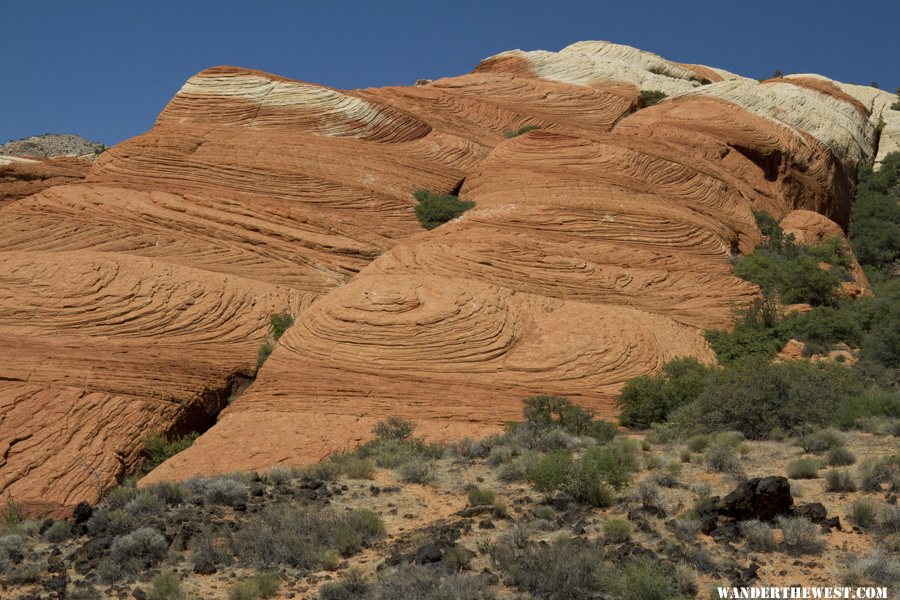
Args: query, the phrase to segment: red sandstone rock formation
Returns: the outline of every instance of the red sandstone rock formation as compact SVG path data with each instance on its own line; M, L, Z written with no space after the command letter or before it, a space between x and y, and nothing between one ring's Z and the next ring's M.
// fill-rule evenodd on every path
M46 159L0 156L0 205L8 201L26 197L50 187L76 182L84 178L90 166L90 162L70 157L61 157Z
M728 326L731 306L749 301L758 290L732 275L730 258L759 242L751 209L765 208L780 218L796 209L813 210L845 225L851 186L848 174L874 154L874 128L868 108L826 86L778 82L762 84L704 66L682 65L623 46L582 42L557 53L508 53L486 60L471 74L418 86L342 91L229 67L210 69L192 78L164 110L153 129L102 154L83 183L56 187L0 207L0 379L0 491L22 500L69 504L98 497L91 475L105 487L140 464L140 437L149 430L186 431L217 410L235 374L251 376L268 315L288 308L297 318L247 392L235 400L194 446L151 473L150 481L311 461L364 439L375 421L392 414L415 419L429 437L479 435L518 417L523 396L543 392L564 394L608 417L612 398L627 378L655 371L668 359L689 354L713 362L702 328ZM424 233L414 219L412 192L420 187L444 193L455 189L478 205L455 222ZM674 97L636 113L640 89L661 89ZM542 128L509 140L503 133L531 123Z

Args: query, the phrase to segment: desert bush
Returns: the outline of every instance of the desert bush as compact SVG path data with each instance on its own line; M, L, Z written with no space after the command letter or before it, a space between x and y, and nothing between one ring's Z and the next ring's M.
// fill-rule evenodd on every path
M612 543L623 543L629 540L631 535L631 526L628 521L621 519L611 519L604 522L602 526L605 541Z
M125 505L125 510L129 515L134 516L153 514L159 514L164 510L165 504L163 500L154 493L147 491L143 491L139 493Z
M148 596L149 600L183 600L185 596L179 577L173 570L165 570L154 577L151 582L151 587Z
M773 529L769 524L756 520L741 522L741 531L745 538L750 549L754 551L763 552L769 552L774 551L776 547L776 543Z
M871 458L865 459L858 465L858 469L860 480L860 486L862 490L872 492L881 490L881 484L894 483L900 473L898 473L898 456L887 456L889 457Z
M359 509L342 513L325 510L317 511L301 510L286 504L278 504L270 506L241 523L234 535L234 550L239 561L266 568L278 565L286 565L298 568L309 569L319 566L325 550L334 549L347 557L385 534L384 526L378 515L367 509Z
M269 341L264 341L260 346L257 352L257 368L262 367L262 366L273 352L275 347L273 343Z
M705 453L704 458L707 469L712 472L741 473L743 469L735 450L735 445L723 442L713 444L708 447Z
M900 583L900 562L896 557L885 554L876 548L867 555L861 557L854 555L849 556L843 568L839 573L839 579L842 584L849 586L861 587L875 585L895 587Z
M878 525L880 530L884 533L890 535L900 533L900 506L888 504L881 507L878 512Z
M642 376L628 381L622 389L616 401L621 410L619 420L623 425L646 428L655 422L665 421L673 410L691 401L699 395L703 388L708 369L694 358L679 358L670 361L664 365L662 374L658 376Z
M114 538L111 547L110 556L118 565L123 566L133 561L144 566L150 566L163 559L168 552L168 543L163 535L153 528L143 527L125 535Z
M528 472L530 464L533 459L530 457L521 456L514 460L503 465L498 472L497 476L500 481L507 482L516 482L525 481L528 476Z
M856 462L856 458L850 450L845 447L836 447L828 451L826 458L826 463L830 466L848 466L853 464Z
M206 525L194 536L190 540L188 546L193 553L193 560L195 564L206 562L216 565L226 564L231 561L233 554L233 537L231 531L227 528L217 528L211 525Z
M632 598L644 600L665 600L681 598L681 591L670 573L656 560L646 557L638 557L619 566L612 588L618 592L620 598Z
M786 474L789 479L813 479L818 477L819 463L815 459L803 458L791 462L787 464Z
M4 573L11 569L16 564L22 560L23 556L22 548L24 547L25 539L22 535L15 534L11 534L0 537L0 573Z
M115 583L121 580L125 574L122 568L111 559L107 557L100 560L97 564L95 571L99 582L107 585Z
M319 600L354 600L368 597L368 593L371 588L362 571L357 568L349 568L341 577L338 581L327 583L320 587L319 592Z
M825 473L826 492L852 492L856 490L856 484L851 474L847 471L842 471L835 469L831 469Z
M658 90L641 90L640 95L643 107L648 107L658 103L667 97L667 94Z
M235 506L247 500L249 492L248 486L242 481L226 476L209 479L193 480L198 482L198 487L205 501L209 503L230 506Z
M341 462L341 468L345 475L351 479L373 479L375 471L375 464L373 460L369 459L364 459L351 456Z
M527 479L538 492L551 492L561 488L567 478L573 462L571 453L561 450L557 450L534 460L527 468Z
M163 501L167 506L176 506L181 504L187 500L189 496L188 492L180 483L176 482L162 481L164 482L155 483L143 488L144 492L155 495Z
M659 487L651 481L645 480L638 485L637 496L643 507L647 508L648 507L656 506L660 499Z
M688 541L692 541L700 531L701 525L699 518L691 514L687 514L678 518L674 519L673 525L676 536L680 539Z
M682 470L681 464L676 462L667 462L661 471L653 476L653 481L658 485L669 488L673 488L678 486L679 482L678 478Z
M46 540L52 543L59 543L71 538L72 530L71 523L65 520L58 520L53 523L44 533L43 535Z
M850 518L855 524L862 528L870 527L874 522L877 511L877 505L874 499L869 496L863 496L853 501L850 506Z
M467 490L468 503L472 506L479 506L492 505L495 501L496 495L492 490L484 488L480 488L476 486L472 486Z
M291 480L291 471L285 467L275 466L268 471L265 476L266 481L274 485L279 485Z
M690 437L685 445L690 452L697 453L705 451L710 442L710 436L703 434L698 434Z
M294 317L287 311L271 315L269 316L269 327L273 338L277 341L285 332L289 328L294 324Z
M609 589L613 576L603 559L603 552L601 548L574 540L560 540L546 545L529 543L519 547L509 544L496 544L491 551L491 559L503 574L505 581L517 590L539 597L557 597L575 600L594 598L598 591Z
M796 445L802 448L805 453L821 453L838 448L846 447L846 437L842 432L829 428L820 430L802 437L796 441Z
M473 575L458 573L450 573L418 565L403 565L397 568L383 573L371 587L368 594L362 597L373 600L493 600L496 596L490 588L488 579L483 574ZM350 596L356 598L362 596Z
M616 434L615 427L610 423L604 421L596 420L594 413L574 403L567 398L553 395L539 395L528 398L523 401L523 414L526 420L525 425L534 430L552 429L558 427L570 435L591 437L600 442L610 441Z
M253 600L271 598L275 596L280 588L281 584L279 577L275 573L267 572L258 573L236 584L229 592L229 600Z
M194 441L199 437L199 433L193 432L183 436L175 438L170 441L159 433L151 433L143 437L141 441L144 447L144 450L149 460L149 467L154 468L169 458L191 446Z
M130 501L137 495L136 480L131 478L125 480L119 485L111 489L107 494L107 502L111 508L116 509L124 508L126 504Z
M379 440L407 440L411 438L416 426L414 422L397 416L392 416L384 420L377 422L372 431Z
M706 380L704 390L695 401L678 409L671 417L684 431L700 429L711 432L735 429L751 439L764 439L780 428L790 431L799 431L811 426L828 424L842 400L857 388L852 375L845 367L802 361L787 361L772 364L764 357L752 356L732 362L725 367L714 370Z
M415 214L422 227L428 230L434 229L440 225L459 217L465 212L475 206L475 201L461 200L456 196L449 194L435 194L427 190L418 190L413 194L417 202L415 209Z
M779 517L777 521L778 527L782 530L783 538L783 544L788 552L795 554L808 554L817 553L821 551L824 545L820 538L818 527L807 519L800 517Z
M433 463L427 460L415 459L400 466L400 477L403 482L408 483L412 483L427 484L432 482L435 477L435 472Z
M508 138L512 138L517 137L523 134L534 130L541 129L541 125L527 125L518 129L504 132L504 137Z

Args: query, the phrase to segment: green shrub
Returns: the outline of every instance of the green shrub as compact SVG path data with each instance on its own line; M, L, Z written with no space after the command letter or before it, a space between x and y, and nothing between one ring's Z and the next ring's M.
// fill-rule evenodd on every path
M341 600L363 598L375 600L493 600L497 597L490 587L489 578L483 574L473 575L462 573L448 573L442 570L419 565L403 565L381 575L366 596L359 595L341 596ZM328 600L337 600L332 595Z
M602 548L572 540L560 540L546 545L527 543L520 547L512 544L496 544L491 551L491 558L503 574L505 581L519 591L535 597L547 598L554 597L576 600L586 600L596 597L598 591L609 589L613 576L611 569L605 564Z
M826 458L826 461L829 466L846 466L854 464L856 462L856 458L850 450L844 447L835 447L828 451Z
M860 486L864 491L875 492L880 491L882 484L893 483L898 479L898 463L900 460L897 456L890 456L886 457L865 459L859 464L858 469L860 480Z
M71 538L71 523L65 520L61 520L59 521L55 521L43 534L46 540L52 543L59 543Z
M382 440L408 440L411 438L416 426L415 422L396 416L392 416L384 420L377 422L373 429L376 438Z
M288 312L284 312L280 313L274 314L269 317L269 327L272 335L277 342L285 331L293 325L295 321L293 316Z
M850 518L855 524L862 528L870 527L874 522L877 510L877 506L875 500L869 496L863 496L853 501L850 507Z
M594 419L594 413L574 403L567 398L553 395L539 395L528 398L523 401L523 414L526 420L526 427L536 431L557 427L572 435L591 437L602 443L614 438L617 432L611 423Z
M756 520L749 520L741 523L741 532L744 536L750 549L759 552L769 552L774 551L776 547L776 543L773 530L769 524Z
M838 406L834 420L839 427L849 428L854 426L862 419L873 417L879 417L900 418L900 394L895 391L875 388L869 388L859 394L855 394L847 398Z
M375 463L370 459L364 459L351 456L341 462L341 468L345 475L352 479L373 479L375 470Z
M704 457L706 466L709 471L727 473L741 473L743 469L735 450L736 445L723 440L712 443L707 449Z
M467 494L469 505L474 506L480 506L491 505L495 502L496 496L492 490L484 488L480 488L476 486L472 486L468 490Z
M810 554L820 552L824 546L819 534L819 530L817 526L807 519L800 517L780 517L777 519L778 527L782 530L783 538L783 544L788 552L795 554Z
M258 573L236 584L229 593L229 600L253 600L271 598L275 596L280 588L281 583L276 573L265 572L263 573Z
M371 586L360 569L353 567L345 572L338 581L326 583L319 588L319 600L354 600L367 597Z
M180 580L177 574L171 570L165 570L152 579L150 591L148 595L149 600L183 600L185 595L182 589Z
M526 477L537 491L547 493L560 489L566 481L574 461L570 452L557 450L535 460L527 468Z
M788 463L786 474L789 479L813 479L818 477L819 462L813 459L799 459Z
M667 94L658 90L642 90L640 93L642 107L648 107L658 103L667 97Z
M154 493L146 491L142 491L125 505L125 510L129 515L134 516L154 514L160 514L165 508L165 504L163 500Z
M474 201L461 200L456 196L448 194L438 195L426 190L417 190L414 195L417 201L415 212L417 219L424 228L430 230L458 217L476 205Z
M432 482L435 478L435 472L433 463L427 460L415 459L400 466L400 476L402 481L406 483L410 483L427 484Z
M855 389L855 382L849 372L840 366L802 361L787 361L779 363L770 363L763 357L750 356L736 361L726 367L712 371L700 396L693 402L677 410L671 418L683 432L700 429L707 432L736 429L751 439L764 439L776 430L799 431L811 426L828 424L839 406Z
M690 437L687 442L687 449L691 452L702 452L709 446L710 440L710 436L703 434L698 434ZM682 462L688 462L687 460Z
M146 454L149 460L149 464L150 468L154 468L169 458L182 451L190 447L199 436L197 432L192 432L169 441L159 433L151 433L145 436L141 440Z
M523 134L534 130L541 129L541 125L526 125L516 130L508 131L504 132L504 137L508 138L512 138L517 137Z
M184 485L195 494L203 497L206 503L229 506L236 506L246 501L249 494L249 488L244 482L232 476L224 476L207 479L196 478L186 481Z
M274 344L268 341L263 342L258 350L257 361L257 368L261 367L267 360L274 350Z
M796 444L800 447L807 453L822 453L837 448L846 446L846 436L840 432L830 428L817 431L802 437L797 440Z
M622 389L616 402L621 409L619 419L622 425L647 428L651 423L665 421L672 410L693 400L702 390L708 369L693 358L678 358L670 361L664 365L661 376L642 376L628 381Z
M111 547L110 556L118 565L123 566L134 561L144 566L150 566L163 559L168 552L168 544L165 538L155 529L148 527L143 527L124 535L114 538Z
M619 597L646 600L665 600L682 598L681 591L670 573L656 560L643 556L627 562L620 566L613 588L619 592Z
M831 469L825 473L825 480L826 484L825 489L828 492L852 492L856 490L856 484L852 477L848 471L842 471L835 469Z
M240 562L266 568L282 565L303 569L312 569L321 566L321 560L327 550L333 549L345 556L350 556L372 542L384 536L385 531L383 523L378 515L367 509L339 512L327 510L302 510L286 504L274 504L239 522L234 536L234 552Z
M605 540L610 543L623 543L629 540L631 536L631 526L628 521L621 519L611 519L604 522L602 527Z
M790 335L780 327L782 317L780 307L776 301L768 297L756 298L744 311L734 310L734 326L731 331L713 330L705 330L704 336L714 350L719 361L725 365L749 356L774 357L787 341Z

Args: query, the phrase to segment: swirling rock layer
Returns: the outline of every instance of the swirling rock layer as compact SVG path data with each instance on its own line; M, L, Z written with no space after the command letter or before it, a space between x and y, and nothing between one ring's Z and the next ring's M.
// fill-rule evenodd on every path
M103 153L82 183L48 189L0 207L0 260L7 297L0 296L0 490L26 500L46 499L64 506L88 498L139 464L141 435L151 430L187 430L216 408L237 373L251 376L268 314L287 309L297 318L246 393L235 399L193 447L163 464L148 481L309 461L364 440L376 420L395 414L416 420L428 437L479 435L519 416L522 397L541 392L562 394L609 417L617 390L630 377L657 371L670 358L688 355L712 362L702 329L729 325L732 307L748 302L759 290L732 275L731 259L760 241L751 210L766 209L780 218L798 209L815 212L838 230L846 223L853 171L876 153L872 107L832 82L779 80L761 84L714 68L677 63L629 47L590 41L556 53L515 51L487 59L472 73L419 86L344 91L230 67L209 69L191 79L167 106L152 130ZM478 205L457 221L424 233L414 219L412 191L458 192ZM639 91L662 89L673 97L640 111ZM507 140L504 132L536 124L541 129Z

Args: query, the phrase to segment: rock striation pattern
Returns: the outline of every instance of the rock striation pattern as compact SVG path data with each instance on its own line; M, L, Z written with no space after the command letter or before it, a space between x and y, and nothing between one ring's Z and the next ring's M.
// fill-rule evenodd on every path
M657 371L670 358L689 355L713 362L701 330L730 324L732 306L749 302L759 290L732 275L731 260L761 240L751 211L764 208L780 219L797 211L813 212L818 230L840 231L846 224L856 165L877 156L873 107L834 83L819 79L756 82L713 68L672 62L640 50L603 42L581 42L556 53L512 51L485 60L470 74L411 86L344 91L232 67L214 67L190 79L163 111L152 130L104 152L80 183L56 186L0 207L0 391L0 494L64 506L97 498L101 490L140 465L142 434L206 429L240 380L256 378L192 447L151 472L149 481L312 461L365 439L375 421L393 414L415 419L428 437L478 436L518 417L523 396L556 392L611 417L615 393L628 378ZM478 205L458 220L424 233L414 219L412 191L423 188L473 199ZM266 338L266 316L286 309L297 319L257 374L255 351ZM641 110L641 90L663 90L670 98ZM541 127L512 139L503 135L526 124Z

